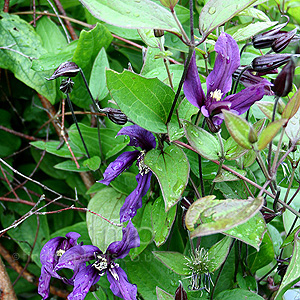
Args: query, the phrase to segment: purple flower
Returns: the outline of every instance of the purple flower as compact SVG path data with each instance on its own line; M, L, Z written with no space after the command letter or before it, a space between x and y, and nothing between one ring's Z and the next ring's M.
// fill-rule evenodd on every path
M238 45L232 37L225 33L221 33L215 45L215 50L218 54L212 72L208 75L206 83L207 87L207 95L205 96L201 86L196 64L195 53L191 60L183 87L184 93L188 101L195 106L200 109L203 114L215 127L222 123L224 118L221 110L224 109L229 110L240 115L247 111L254 102L260 100L264 95L266 82L264 81L246 88L240 92L226 97L226 93L230 91L232 83L232 75L239 66L240 64L240 58Z
M130 138L129 146L141 147L142 151L136 150L122 153L114 162L110 163L104 173L104 180L98 181L106 185L107 185L133 164L134 161L137 161L137 165L139 169L139 173L136 177L138 185L133 191L125 200L125 202L120 211L120 222L124 222L134 217L138 209L142 207L142 198L147 192L150 186L150 182L152 173L148 167L144 163L144 155L150 150L156 148L156 143L155 138L152 133L136 125L132 125L121 129L117 135L128 135Z
M57 237L50 240L45 244L41 251L40 256L40 260L42 264L41 273L39 280L38 292L45 300L49 295L49 288L51 276L62 280L66 283L72 285L73 283L74 276L70 279L63 278L59 275L58 275L54 269L60 260L62 255L68 250L78 245L77 240L81 235L75 232L71 232L67 234L66 233L66 237ZM74 275L78 270L79 269L74 270Z
M140 241L138 233L130 220L127 227L122 229L123 235L122 240L110 244L104 254L96 246L88 245L84 246L80 245L74 247L66 251L55 268L56 271L65 268L75 270L79 268L81 269L76 275L74 281L74 288L72 292L68 297L69 300L80 300L84 299L91 286L98 282L98 281L102 275L106 274L112 291L115 295L126 300L132 300L136 299L137 289L136 285L129 283L125 271L115 262L115 259L121 259L128 255L131 248L139 247ZM95 262L87 266L82 267L82 264L91 260L95 260Z

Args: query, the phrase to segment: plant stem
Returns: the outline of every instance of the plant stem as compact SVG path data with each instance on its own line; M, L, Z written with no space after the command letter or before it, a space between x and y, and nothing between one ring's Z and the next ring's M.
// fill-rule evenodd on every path
M190 31L191 39L191 43L193 46L195 42L194 33L194 24L193 7L193 0L189 0L189 4L190 16Z
M284 134L284 129L282 129L282 130L279 141L278 142L277 148L275 154L274 160L273 161L273 165L270 173L273 174L275 174L275 170L276 164L277 163L279 154L281 147Z
M181 24L177 17L176 13L174 9L172 9L171 12L175 21L177 24L184 38L184 42L188 45L190 44L190 41Z
M284 202L287 203L287 199L292 185L296 169L297 168L292 167L292 171L290 181L285 195Z

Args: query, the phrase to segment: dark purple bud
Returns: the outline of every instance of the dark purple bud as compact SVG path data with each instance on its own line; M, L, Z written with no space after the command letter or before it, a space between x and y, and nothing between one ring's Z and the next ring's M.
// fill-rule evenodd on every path
M121 125L122 125L126 124L128 120L127 116L123 113L122 113L120 109L116 109L108 107L103 109L102 108L101 112L104 112L110 120L116 124Z
M213 133L217 133L220 130L221 126L219 125L215 125L211 119L210 118L206 118L206 122L210 131Z
M154 36L158 38L163 36L164 34L164 30L156 29L154 29Z
M282 70L278 75L275 80L272 89L277 97L284 97L288 95L288 94L292 89L293 85L293 81L295 70L296 64L295 66L295 61L294 57L291 57L289 62L284 66Z
M80 71L80 69L76 63L72 62L64 62L57 68L50 78L45 78L48 80L53 80L60 77L75 77Z
M273 42L271 47L274 52L278 53L285 49L289 44L295 35L297 31L297 29L295 29L289 32L283 33L282 34L282 35Z
M263 55L256 58L252 61L251 66L252 69L257 72L264 72L268 71L273 70L283 65L289 61L292 55L290 54L266 54L268 55Z
M68 94L71 93L72 89L73 89L74 83L70 78L66 79L63 79L60 85L60 89L64 94Z
M187 300L188 298L187 299L187 294L183 287L182 283L180 281L180 284L178 288L176 289L175 296L175 300Z

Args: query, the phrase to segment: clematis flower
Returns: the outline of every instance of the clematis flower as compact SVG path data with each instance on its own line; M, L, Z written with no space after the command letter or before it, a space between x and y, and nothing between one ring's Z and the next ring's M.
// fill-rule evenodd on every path
M76 275L74 281L74 288L72 292L68 297L69 300L83 300L88 292L91 286L98 282L101 276L106 274L107 278L110 283L110 288L115 296L128 300L136 300L137 289L136 285L129 283L125 272L114 260L124 258L129 252L131 248L139 247L140 241L138 233L130 220L127 227L122 229L123 236L121 241L111 243L104 254L98 247L90 245L79 245L72 248L65 252L58 263L55 268L56 271L65 268L76 270L79 266L80 270ZM95 262L85 267L80 267L84 263L91 260L95 260Z
M56 273L55 268L59 261L62 255L68 250L78 245L77 240L81 235L75 232L71 232L67 234L66 233L66 237L56 237L48 241L44 246L41 251L40 256L40 260L42 264L41 273L39 280L38 292L45 300L49 295L49 289L50 281L51 277L57 278L62 280L66 283L72 285L74 277L78 269L74 269L74 275L71 279L67 279L62 277Z
M201 86L196 64L195 53L191 60L183 87L184 93L188 101L195 106L200 109L203 114L207 119L207 123L211 124L210 128L217 127L222 123L224 118L221 109L229 110L239 115L247 111L253 103L261 99L265 93L265 85L268 84L264 81L250 86L238 93L226 97L226 93L230 91L232 83L232 74L237 70L240 65L240 58L238 45L230 35L225 33L221 33L215 45L215 50L218 54L212 72L208 75L206 83L207 87L207 95L205 96Z
M106 185L107 185L133 164L134 161L137 161L137 165L139 169L139 173L136 177L138 185L134 190L125 200L125 202L120 211L120 222L124 222L133 218L136 214L138 209L142 207L142 198L147 192L150 186L150 182L152 173L148 167L144 163L144 155L150 150L156 148L156 143L155 138L152 133L136 125L132 125L121 129L117 135L128 135L130 138L129 146L141 147L141 151L136 150L122 153L114 162L110 163L104 173L104 180L98 181Z

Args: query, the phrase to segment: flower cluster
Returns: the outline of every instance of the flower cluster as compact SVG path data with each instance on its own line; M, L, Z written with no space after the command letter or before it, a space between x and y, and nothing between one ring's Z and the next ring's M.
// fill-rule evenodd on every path
M124 258L132 248L139 247L140 241L138 233L130 220L127 227L122 229L123 236L121 241L117 241L110 244L104 254L98 247L91 245L87 245L77 244L77 239L81 236L77 233L73 232L67 234L66 237L59 237L52 239L46 243L41 252L40 257L42 265L42 270L39 282L39 293L45 300L49 294L49 286L51 277L59 278L66 283L75 286L72 292L68 297L69 300L83 300L88 292L91 286L98 282L101 276L106 274L107 278L110 283L110 288L114 295L127 300L132 300L136 299L137 289L136 285L129 283L127 276L123 269L114 260ZM69 269L73 270L74 274L71 279L67 279L60 276L56 272L62 269ZM94 260L95 262L86 266L86 262Z

